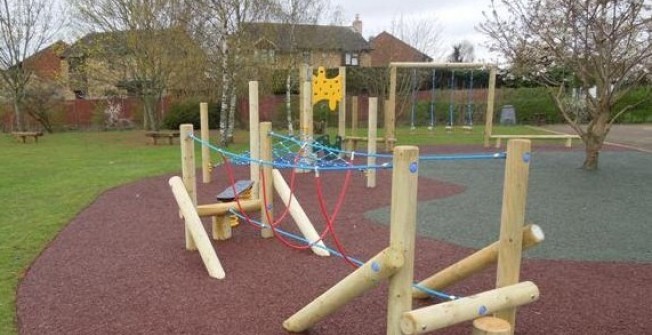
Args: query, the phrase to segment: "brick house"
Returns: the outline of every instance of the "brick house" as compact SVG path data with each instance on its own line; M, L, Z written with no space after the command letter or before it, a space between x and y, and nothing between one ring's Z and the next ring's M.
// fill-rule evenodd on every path
M367 67L371 65L371 46L356 28L361 29L361 24L356 26L354 21L354 27L342 26L320 25L269 23L251 23L244 25L243 32L250 41L254 60L258 63L262 63L279 68L287 68L295 56L294 63L304 63L310 65L330 67L347 66L356 66Z
M371 57L370 64L374 67L382 67L387 66L392 62L432 62L433 59L400 39L385 31L370 39L372 49L370 56Z

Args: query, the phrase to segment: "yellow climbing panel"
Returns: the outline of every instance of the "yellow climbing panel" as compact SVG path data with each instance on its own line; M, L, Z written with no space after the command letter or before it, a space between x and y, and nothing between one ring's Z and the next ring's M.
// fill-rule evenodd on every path
M313 92L312 101L313 106L319 102L324 100L328 100L329 109L332 111L336 111L337 105L342 99L342 92L341 73L332 78L326 78L326 72L324 67L318 67L317 75L313 75L312 88Z

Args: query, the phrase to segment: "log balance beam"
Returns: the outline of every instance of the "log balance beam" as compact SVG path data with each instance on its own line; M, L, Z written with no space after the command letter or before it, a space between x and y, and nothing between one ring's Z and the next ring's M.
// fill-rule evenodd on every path
M27 143L27 138L32 138L34 141L34 143L38 143L38 137L43 136L43 132L39 131L40 132L13 132L11 133L14 138L19 139L19 137L22 141L22 143Z
M404 335L410 335L421 334L454 325L458 323L474 319L478 317L506 309L513 308L536 301L539 297L539 291L537 286L531 282L524 282L483 292L476 295L418 309L404 313L401 319L401 329Z
M202 225L200 217L198 216L191 198L187 191L181 178L176 176L169 179L169 184L171 188L185 222L185 227L189 232L208 272L210 277L218 279L225 279L225 273L208 236Z
M503 139L521 139L544 140L564 140L565 146L569 148L572 147L572 140L574 139L578 140L581 138L577 135L563 134L548 134L546 135L491 135L490 138L496 140L495 148L500 148Z
M411 310L412 302L410 291L413 277L414 257L414 245L416 225L416 214L418 174L418 148L413 146L398 146L394 151L391 204L392 202L390 237L390 245L351 274L283 322L283 327L287 330L293 332L303 332L336 311L349 302L380 284L385 279L389 279L389 286L390 296L388 304L388 333L395 334L400 335L400 326L399 322L403 312Z
M498 252L500 240L480 250L422 281L417 286L424 287L433 290L442 290L485 269L489 266L496 263L498 258ZM544 233L538 225L529 224L523 228L523 237L522 246L523 250L536 246L544 240ZM413 297L419 299L430 297L424 292L413 286L412 293Z

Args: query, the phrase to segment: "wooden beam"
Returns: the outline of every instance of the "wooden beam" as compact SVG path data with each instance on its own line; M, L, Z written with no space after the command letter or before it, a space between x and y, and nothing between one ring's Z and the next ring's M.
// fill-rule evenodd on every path
M311 247L314 254L321 256L330 256L330 252L326 248L324 242L320 240L320 236L316 230L297 199L295 194L293 194L290 188L279 171L273 168L273 185L284 204L288 205L288 210L304 238L312 244L316 244Z
M377 120L378 102L378 98L374 97L369 98L368 123L368 148L367 165L372 166L376 165L376 161L377 143L376 144L377 136ZM371 168L366 170L366 188L374 188L376 185L376 169Z
M186 228L191 235L193 240L196 244L196 247L208 272L210 277L220 279L225 278L225 273L223 268L198 215L197 215L193 201L187 191L181 178L176 176L169 179L169 184L183 216Z
M473 296L463 298L406 312L401 319L401 329L405 335L421 334L450 326L498 311L519 306L536 301L539 297L539 291L536 285L530 281L520 283L495 289L477 294Z
M446 288L483 270L489 266L496 263L498 258L499 240L450 266L425 279L417 285L434 290L441 290ZM522 245L524 250L537 245L544 240L544 234L540 227L536 225L528 225L523 228L523 234ZM417 288L413 288L412 293L414 298L429 298L428 294Z
M252 187L252 198L256 200L259 196L258 190L260 181L260 165L256 162L260 156L259 147L260 143L259 120L259 106L258 83L257 81L249 81L249 124L250 128L249 131L250 159L251 157L250 166L250 178L254 183Z
M338 106L338 135L343 138L346 134L346 74L346 67L342 66L338 70L339 74L341 83L341 88L342 98Z
M394 149L390 222L390 247L401 252L405 262L399 271L390 278L387 319L387 335L401 335L400 319L403 313L412 310L412 298L411 289L413 281L416 224L419 148L415 146L399 146Z
M489 147L490 143L489 144L492 133L493 121L495 98L496 72L496 67L492 67L490 71L488 88L487 103L485 118L484 141L484 146L485 148Z
M397 67L390 67L390 80L389 95L388 104L385 123L385 140L386 138L385 147L387 151L393 150L394 144L387 140L391 138L396 138L395 133L396 112L396 108L397 72Z
M190 136L193 132L193 124L184 124L180 126L180 144L181 152L182 174L182 178L185 188L187 191L194 206L197 204L195 167L194 140ZM185 236L185 244L187 250L196 250L197 248L192 236L186 225Z
M447 69L488 69L495 68L495 64L481 63L445 63L423 62L391 62L389 65L390 68L424 68Z
M220 216L228 214L232 210L239 210L238 204L234 201L230 202L219 203L209 204L205 204L197 206L197 212L200 217L215 216ZM260 199L251 199L249 200L240 200L240 205L244 211L259 210L262 202Z
M202 145L201 149L202 159L202 183L211 183L211 169L212 171L210 149L207 145ZM203 101L200 105L200 113L201 139L206 143L210 143L209 127L208 104Z
M273 186L272 167L266 164L262 168L262 176L259 189L259 193L261 201L260 204L261 222L263 226L261 230L261 236L264 238L270 238L274 236L274 233L271 227L273 220ZM260 123L260 159L265 162L272 162L273 160L271 136L270 138L269 134L273 128L271 122Z
M290 332L302 332L308 329L321 320L330 315L355 298L361 295L380 284L382 280L387 278L396 272L403 264L404 260L401 252L391 248L388 247L321 295L289 318L283 322L283 327Z
M525 218L525 209L528 185L529 171L529 164L531 160L531 144L529 140L513 139L508 142L503 192L498 258L496 287L499 288L515 284L519 282L522 251L522 229ZM496 314L496 316L507 321L515 328L516 309L512 308Z

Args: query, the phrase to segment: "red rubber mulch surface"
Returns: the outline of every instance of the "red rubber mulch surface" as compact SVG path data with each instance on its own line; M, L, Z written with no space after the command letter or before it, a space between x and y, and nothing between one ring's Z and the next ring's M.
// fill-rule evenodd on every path
M256 229L245 223L234 229L232 240L213 243L227 275L224 281L209 278L198 253L184 250L184 228L165 176L144 180L111 190L103 194L68 225L33 264L18 288L17 311L20 334L30 335L63 334L287 334L281 326L283 321L353 270L339 258L314 256L311 252L290 250L273 239L261 239ZM649 305L652 299L652 264L523 260L521 279L535 281L541 292L540 300L519 309L516 334L652 334ZM384 248L388 242L388 227L365 220L363 212L390 204L391 171L380 171L376 189L366 189L361 173L355 172L341 213L336 223L336 231L350 255L366 260ZM320 322L306 334L385 334L387 286L381 285ZM469 254L471 250L446 243L418 237L415 278L421 279ZM313 174L297 175L297 197L319 230L325 223L319 214ZM465 296L492 288L495 281L494 267L450 289L450 293ZM464 191L464 187L422 178L419 183L419 200L448 196ZM215 181L209 185L199 184L199 203L210 203L228 182L221 168L213 173ZM343 180L343 173L322 173L324 192L332 210ZM470 322L436 332L440 334L470 334ZM249 168L237 168L238 178L245 178ZM276 201L277 214L284 205ZM427 304L415 301L415 307ZM291 231L291 221L284 224Z

